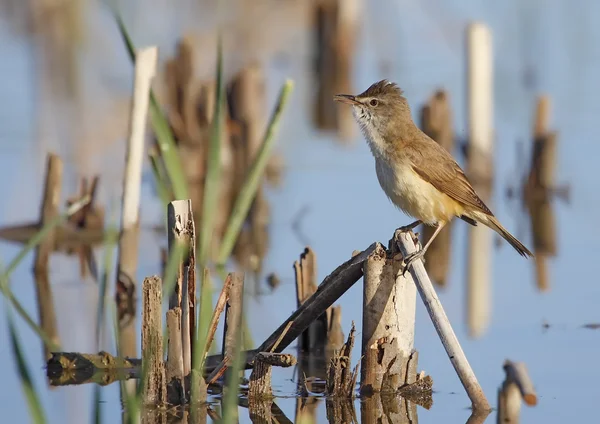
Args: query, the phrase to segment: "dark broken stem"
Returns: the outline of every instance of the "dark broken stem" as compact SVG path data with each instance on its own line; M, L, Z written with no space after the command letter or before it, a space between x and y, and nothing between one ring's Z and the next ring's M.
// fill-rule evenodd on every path
M266 339L257 350L246 352L246 362L243 368L248 369L252 368L255 355L260 352L269 352L280 353L286 348L313 322L315 317L320 316L354 284L363 276L363 266L368 257L375 249L377 244L373 243L366 250L355 255L349 260L337 268L323 280L317 291ZM225 357L209 376L207 380L208 384L214 384L230 365L230 361ZM253 360L248 360L249 355Z
M228 299L231 286L232 282L231 274L228 275L224 282L223 287L214 309L209 328L206 340L202 357L202 361L200 365L199 369L203 369L206 359L206 355L209 350L215 335L216 331L219 321L220 316L225 308Z

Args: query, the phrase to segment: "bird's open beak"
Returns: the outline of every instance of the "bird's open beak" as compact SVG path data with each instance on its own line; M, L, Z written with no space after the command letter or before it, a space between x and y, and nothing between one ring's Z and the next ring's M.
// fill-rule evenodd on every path
M343 94L339 94L334 96L334 101L336 101L351 105L355 105L360 104L356 99L357 98L353 95Z

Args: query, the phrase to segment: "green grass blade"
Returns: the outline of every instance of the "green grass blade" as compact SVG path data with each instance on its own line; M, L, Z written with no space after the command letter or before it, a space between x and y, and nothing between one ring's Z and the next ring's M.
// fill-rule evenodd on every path
M100 346L100 338L101 332L106 316L106 295L109 284L109 280L112 274L113 266L113 258L115 250L117 246L117 240L106 239L104 245L104 250L103 267L99 284L99 294L97 312L97 318L95 331L96 345L99 350ZM94 385L92 423L100 424L102 420L101 405L100 386ZM116 215L114 209L111 214L111 227L115 229Z
M237 334L237 338L234 350L234 359L230 369L228 370L229 374L226 382L227 388L223 402L223 415L222 424L233 424L238 422L238 405L239 383L239 376L241 368L241 352L242 332L240 328Z
M166 205L167 204L174 199L169 187L168 177L164 174L161 166L160 165L160 159L156 153L152 151L149 155L152 171L155 178L157 190L158 195L162 205Z
M124 381L126 380L119 380L123 409L124 407L122 423L125 424L136 424L140 422L139 417L139 405L136 399L136 395L129 393L127 386L132 380ZM116 305L114 302L110 304L112 316L114 336L115 340L117 357L122 357L121 348L119 343L120 337L119 323L116 309Z
M167 174L170 180L171 185L174 194L177 199L185 199L189 197L186 180L183 173L178 151L173 135L168 122L159 105L152 90L151 89L149 106L150 114L150 119L156 138L156 143L164 161ZM134 63L135 57L135 48L123 21L116 10L113 12L121 35L130 58Z
M282 113L288 101L293 88L293 81L287 80L281 90L277 104L273 113L262 143L259 150L245 179L242 187L235 201L220 248L217 263L219 265L224 265L228 259L232 251L238 236L261 181L269 156L273 146L278 129Z
M198 256L200 271L206 266L209 258L209 250L212 237L215 214L218 202L221 167L221 139L223 132L224 99L223 86L222 63L222 42L219 34L217 50L216 89L215 112L213 119L211 136L209 144L207 166L202 213L201 218L200 246Z
M47 348L51 351L60 351L60 346L51 339L46 333L34 320L16 298L6 283L5 285L6 278L2 278L2 282L0 282L0 290L5 297L11 304L19 315L44 343Z
M8 305L5 302L7 320L9 329L11 348L16 361L16 365L20 380L22 389L26 398L30 415L33 423L44 423L47 421L45 415L42 405L33 383L23 352L20 341L15 329L13 319Z
M206 339L212 306L212 291L207 278L208 274L205 270L209 259L209 250L212 239L215 214L218 203L221 168L221 138L223 134L224 120L223 62L222 55L222 40L219 32L217 44L216 88L215 111L212 124L212 131L209 145L201 224L198 254L198 269L201 273L200 280L200 291L196 335L193 348L192 367L196 375L202 375L200 369L203 358L203 354L206 350ZM191 402L198 398L196 391L197 384L192 381Z

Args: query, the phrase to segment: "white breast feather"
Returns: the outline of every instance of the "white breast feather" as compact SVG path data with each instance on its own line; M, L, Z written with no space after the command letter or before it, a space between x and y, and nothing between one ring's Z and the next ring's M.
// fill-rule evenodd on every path
M447 196L439 191L432 185L424 180L412 169L412 165L407 162L400 162L392 166L388 164L388 160L385 154L385 143L366 118L357 116L357 121L361 124L361 128L376 161L376 171L379 182L382 188L391 201L408 215L429 224L437 223L439 218L443 216L446 220L450 220L458 211L447 209Z

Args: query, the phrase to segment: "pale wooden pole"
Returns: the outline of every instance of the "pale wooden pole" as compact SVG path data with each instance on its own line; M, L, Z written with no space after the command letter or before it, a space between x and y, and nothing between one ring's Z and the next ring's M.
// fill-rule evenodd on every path
M412 376L407 376L407 365L414 349L414 332L416 301L416 290L410 275L399 273L401 262L389 256L382 245L378 244L374 252L369 255L364 267L361 384L361 393L367 393L384 391L395 391L404 384L413 382L416 378L416 366Z
M420 259L413 262L409 269L418 291L429 314L436 330L452 364L472 403L474 410L490 410L490 405L470 365L447 317L440 301ZM413 232L401 232L397 238L399 250L405 258L416 251Z
M488 27L482 23L476 22L469 25L467 29L467 96L469 145L468 152L468 175L475 189L484 202L489 204L491 197L493 174L493 59L492 36ZM491 257L493 232L483 225L470 226L468 238L469 244L467 271L467 319L469 334L473 337L481 336L489 325L491 304Z
M134 77L134 89L126 153L122 201L120 238L118 246L117 281L115 291L115 296L117 304L120 355L127 357L137 357L136 317L135 302L137 287L135 280L138 258L138 238L142 164L143 160L144 140L151 82L155 74L157 58L157 48L153 46L141 49L136 52ZM135 392L135 381L125 383L126 390L131 394Z

